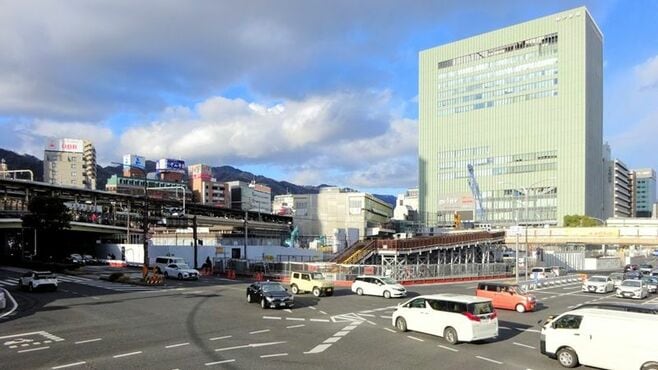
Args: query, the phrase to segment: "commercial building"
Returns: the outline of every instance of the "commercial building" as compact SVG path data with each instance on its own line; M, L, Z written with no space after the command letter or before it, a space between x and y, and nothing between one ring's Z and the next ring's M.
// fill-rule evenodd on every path
M656 173L654 169L650 168L644 168L640 169L632 170L633 174L633 182L634 186L633 191L633 203L636 217L651 217L654 203L656 203Z
M328 244L334 246L334 252L370 235L377 234L379 228L387 224L393 215L393 210L390 205L370 194L349 189L334 187L322 187L318 194L295 194L279 195L274 197L273 206L275 213L292 215L294 226L298 228L300 237L303 243L319 238L326 240Z
M393 218L394 220L405 221L418 221L418 211L419 203L418 192L419 194L418 188L412 188L414 189L409 189L404 193L397 195L395 209L394 207Z
M44 182L51 184L96 190L96 152L92 143L86 140L65 138L48 139L44 152Z
M581 7L426 50L420 52L419 85L419 208L423 222L428 225L451 224L456 212L463 219L488 224L511 224L517 222L530 225L561 224L564 215L583 214L601 218L604 212L604 194L602 122L602 34L586 8Z
M229 203L232 209L263 213L272 213L272 201L271 188L265 185L255 183L254 181L248 183L243 181L231 181L226 183L226 193L230 195Z
M229 207L230 205L228 201L230 197L227 195L226 184L222 182L218 182L212 175L212 167L204 164L197 164L188 166L188 182L193 194L194 201L205 205L211 205L219 207Z
M625 218L634 217L634 211L632 207L632 182L631 173L623 162L617 159L610 162L608 177L612 176L612 183L610 187L611 191L611 197L607 199L611 204L610 210L612 211L612 215L605 215L616 218Z

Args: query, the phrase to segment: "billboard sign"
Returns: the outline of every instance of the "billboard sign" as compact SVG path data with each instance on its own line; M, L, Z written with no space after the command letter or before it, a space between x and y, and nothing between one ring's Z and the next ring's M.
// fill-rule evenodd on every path
M50 151L71 152L78 153L82 153L84 148L84 144L83 140L77 139L73 139L63 138L61 139L49 139L46 145L46 150Z
M475 205L473 196L467 193L452 193L450 194L446 194L439 198L438 203L438 211L453 211L472 210Z
M201 164L193 165L188 167L188 174L191 175L192 179L200 179L204 181L210 181L212 177L212 170L210 166Z
M160 159L156 164L156 170L159 172L172 172L185 173L185 163L183 160L167 159Z
M128 169L132 167L139 168L143 170L145 169L145 158L142 156L140 156L129 154L123 156L123 161L124 169Z

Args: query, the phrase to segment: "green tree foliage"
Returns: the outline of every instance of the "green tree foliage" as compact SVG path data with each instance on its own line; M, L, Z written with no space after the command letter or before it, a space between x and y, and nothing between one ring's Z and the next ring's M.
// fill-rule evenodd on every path
M70 224L72 217L63 200L59 198L50 196L34 196L28 205L29 214L22 217L23 227L35 229L39 240L48 240L48 243L41 243L42 246L53 245L52 239L56 239L61 230L66 229L70 229ZM43 248L39 249L45 252Z
M563 221L564 219L564 227L592 227L597 226L601 223L598 220L585 215L565 215Z

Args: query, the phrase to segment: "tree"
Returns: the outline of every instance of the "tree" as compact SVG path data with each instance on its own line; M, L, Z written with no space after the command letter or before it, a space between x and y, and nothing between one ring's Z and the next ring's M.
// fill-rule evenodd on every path
M57 197L49 196L35 196L30 201L28 205L28 209L30 213L22 217L23 227L34 229L36 233L37 240L48 240L50 243L42 243L43 247L38 254L47 254L46 250L54 245L53 241L63 229L70 229L70 224L72 217L63 200Z
M564 219L564 227L593 227L598 225L598 221L595 219L585 215L565 215L563 221Z

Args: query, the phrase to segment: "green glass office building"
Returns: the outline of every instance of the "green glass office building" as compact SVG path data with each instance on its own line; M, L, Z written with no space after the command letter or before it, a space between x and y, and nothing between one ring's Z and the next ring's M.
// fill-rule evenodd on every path
M579 214L602 217L604 205L603 190L602 87L602 34L586 8L581 7L437 47L421 51L419 66L419 210L426 225L451 224L456 212L464 219L486 224L561 224L564 215Z

